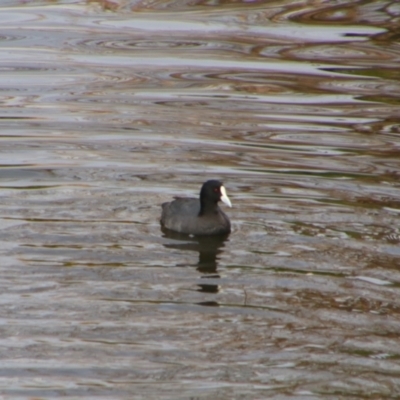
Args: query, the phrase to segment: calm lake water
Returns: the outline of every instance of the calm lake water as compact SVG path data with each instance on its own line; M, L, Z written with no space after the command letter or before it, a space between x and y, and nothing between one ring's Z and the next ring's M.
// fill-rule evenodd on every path
M286 1L2 0L0 10L0 74L1 126L0 169L0 286L0 399L19 399L397 399L400 392L400 3L396 1ZM233 231L227 238L195 238L163 233L159 226L160 204L176 195L197 196L202 182L211 178L222 179L233 204L232 210L222 206L232 221Z

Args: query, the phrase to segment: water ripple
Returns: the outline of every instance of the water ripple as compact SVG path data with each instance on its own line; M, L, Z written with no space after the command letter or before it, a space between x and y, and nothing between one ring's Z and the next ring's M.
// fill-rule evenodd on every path
M0 234L1 344L0 393L23 398L63 397L152 398L198 397L229 398L327 397L338 392L342 397L383 398L395 392L399 343L400 231L399 226L400 194L398 94L398 1L367 2L163 1L114 0L23 2L5 0L1 11L1 61ZM169 236L159 225L160 205L176 196L197 196L202 182L209 177L223 180L234 206L226 211L232 222L232 234L224 239Z

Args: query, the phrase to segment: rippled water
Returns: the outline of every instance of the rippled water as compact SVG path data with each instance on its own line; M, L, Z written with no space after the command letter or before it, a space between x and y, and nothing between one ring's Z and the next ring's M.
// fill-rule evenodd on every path
M1 142L0 153L1 339L0 394L5 398L143 398L166 399L213 398L280 399L397 398L400 391L400 300L400 228L400 86L399 3L395 1L298 2L242 1L31 1L5 0L0 9L0 56ZM196 196L203 181L212 177L223 180L234 207L228 211L234 230L227 238L189 238L160 231L160 204L176 195Z

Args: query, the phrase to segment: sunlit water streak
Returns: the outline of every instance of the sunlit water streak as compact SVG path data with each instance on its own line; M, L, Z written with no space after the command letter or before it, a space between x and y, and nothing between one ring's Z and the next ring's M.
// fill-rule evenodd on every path
M400 55L395 32L400 11L396 2L357 2L331 6L323 3L268 2L218 3L115 1L97 2L5 3L0 10L2 29L0 38L2 122L0 157L1 340L0 392L11 398L44 397L179 398L280 398L285 395L295 398L395 398L400 389L398 354L400 204L399 169L398 60ZM234 206L228 210L234 228L230 237L211 241L178 237L159 230L160 204L175 195L196 196L202 182L210 176L223 179Z

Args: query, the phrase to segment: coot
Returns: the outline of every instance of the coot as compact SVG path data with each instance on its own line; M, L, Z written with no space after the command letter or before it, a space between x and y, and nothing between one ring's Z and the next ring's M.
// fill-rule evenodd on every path
M202 185L199 199L193 198L177 198L171 202L162 203L162 213L160 222L163 227L170 230L186 234L199 235L217 235L231 233L230 221L226 214L219 208L218 202L222 201L230 207L232 206L222 182L215 180L209 180Z

